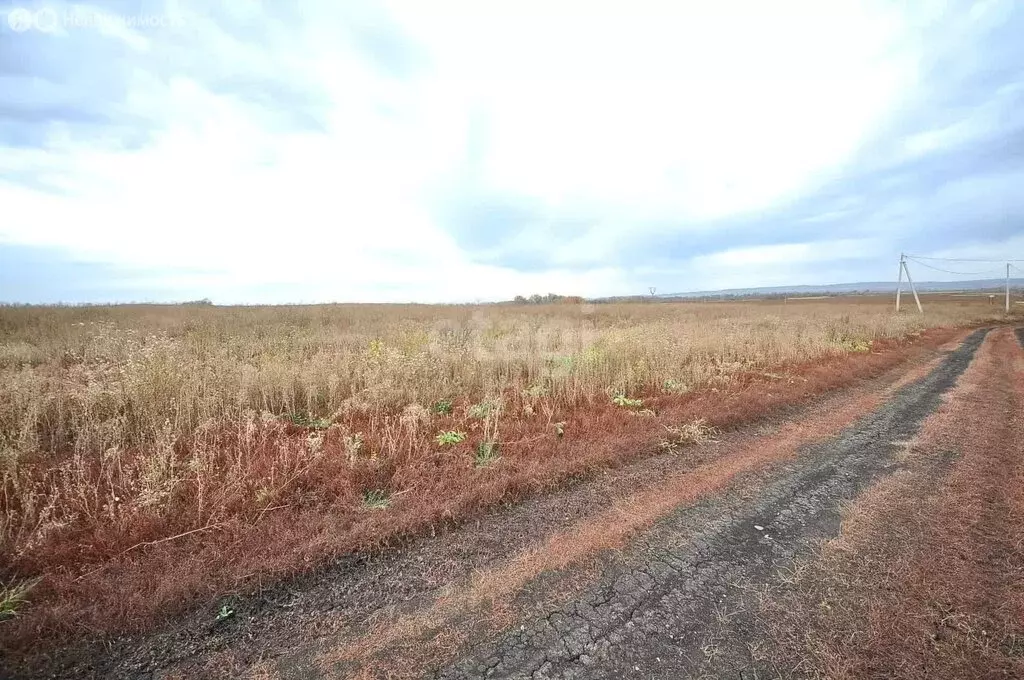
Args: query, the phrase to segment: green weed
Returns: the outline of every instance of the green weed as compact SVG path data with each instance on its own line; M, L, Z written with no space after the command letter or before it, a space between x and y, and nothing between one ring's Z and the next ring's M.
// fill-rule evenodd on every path
M466 439L466 433L454 431L447 431L439 433L436 437L437 444L444 446L447 445L452 445L460 443Z
M642 399L629 398L622 393L618 393L612 398L612 402L616 405L625 408L640 408L644 405Z
M500 444L492 440L486 440L481 442L477 445L475 457L475 463L477 467L481 467L486 466L496 461L499 457Z
M36 579L19 581L0 587L0 620L17 617L18 609L27 602L26 596L38 583L41 579Z
M438 415L450 415L453 411L453 402L450 400L438 400L432 405L431 410Z
M370 509L384 509L388 507L390 503L390 496L387 491L379 489L365 491L363 495L363 505Z

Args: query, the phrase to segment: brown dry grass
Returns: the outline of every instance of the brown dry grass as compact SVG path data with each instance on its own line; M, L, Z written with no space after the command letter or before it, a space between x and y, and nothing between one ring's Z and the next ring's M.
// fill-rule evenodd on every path
M841 679L876 677L909 678L993 678L1024 677L1024 426L1019 418L1024 406L1024 356L1009 329L994 330L940 410L930 417L903 457L904 469L874 486L845 511L841 536L824 546L820 561L802 571L788 594L768 599L766 611L773 633L800 675ZM947 476L943 474L947 455L957 455Z
M621 462L652 448L659 427L706 418L716 427L732 425L878 370L903 355L883 352L928 326L973 323L992 311L968 302L938 306L926 317L888 313L888 302L838 306L825 304L632 304L530 307L339 306L263 308L160 307L0 308L0 550L0 577L6 581L43 577L17 624L0 627L0 641L15 649L40 640L136 628L175 611L190 601L320 564L331 556L466 516L481 507L551 486L571 475ZM474 465L475 447L496 441L500 458L487 466ZM439 447L435 437L446 430L467 432L465 443ZM616 393L644 400L642 409L612 404ZM366 494L378 491L389 501L385 510L370 509ZM439 399L453 402L450 415L430 409Z

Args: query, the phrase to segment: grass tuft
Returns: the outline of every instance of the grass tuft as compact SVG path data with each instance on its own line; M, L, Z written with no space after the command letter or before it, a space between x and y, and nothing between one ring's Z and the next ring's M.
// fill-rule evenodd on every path
M364 491L363 498L363 504L366 508L373 509L386 509L390 504L391 499L390 495L387 491L379 489Z
M474 460L476 467L484 467L498 460L500 445L497 441L490 440L481 441L477 446Z
M38 583L42 579L37 578L33 579L18 580L4 586L0 586L0 621L17 616L20 608L28 602L27 597L29 593Z

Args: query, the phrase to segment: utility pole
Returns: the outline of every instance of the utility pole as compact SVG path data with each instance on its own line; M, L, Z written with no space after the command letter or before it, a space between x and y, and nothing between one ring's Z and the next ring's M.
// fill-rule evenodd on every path
M1005 310L1008 315L1010 312L1010 265L1009 261L1006 265L1006 278L1005 301Z
M905 256L903 256L902 262L903 268L912 291L918 311L923 314L923 309L915 287L910 274L909 269L906 263Z
M902 285L902 278L905 273L907 280L913 294L919 313L923 313L923 309L917 292L912 280L906 261L905 253L901 253L899 265L899 275L897 287L896 302L896 311L899 312L900 308Z
M899 263L899 273L897 286L895 308L898 314L900 310L901 297L902 281L905 260L905 256L902 252Z

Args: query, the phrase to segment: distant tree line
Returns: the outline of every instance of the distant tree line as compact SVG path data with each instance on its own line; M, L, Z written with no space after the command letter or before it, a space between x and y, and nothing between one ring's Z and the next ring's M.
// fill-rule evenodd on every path
M520 296L515 296L513 302L517 304L548 304L557 303L580 304L584 303L584 298L580 296L567 296L550 293L546 295L534 294L528 297Z

